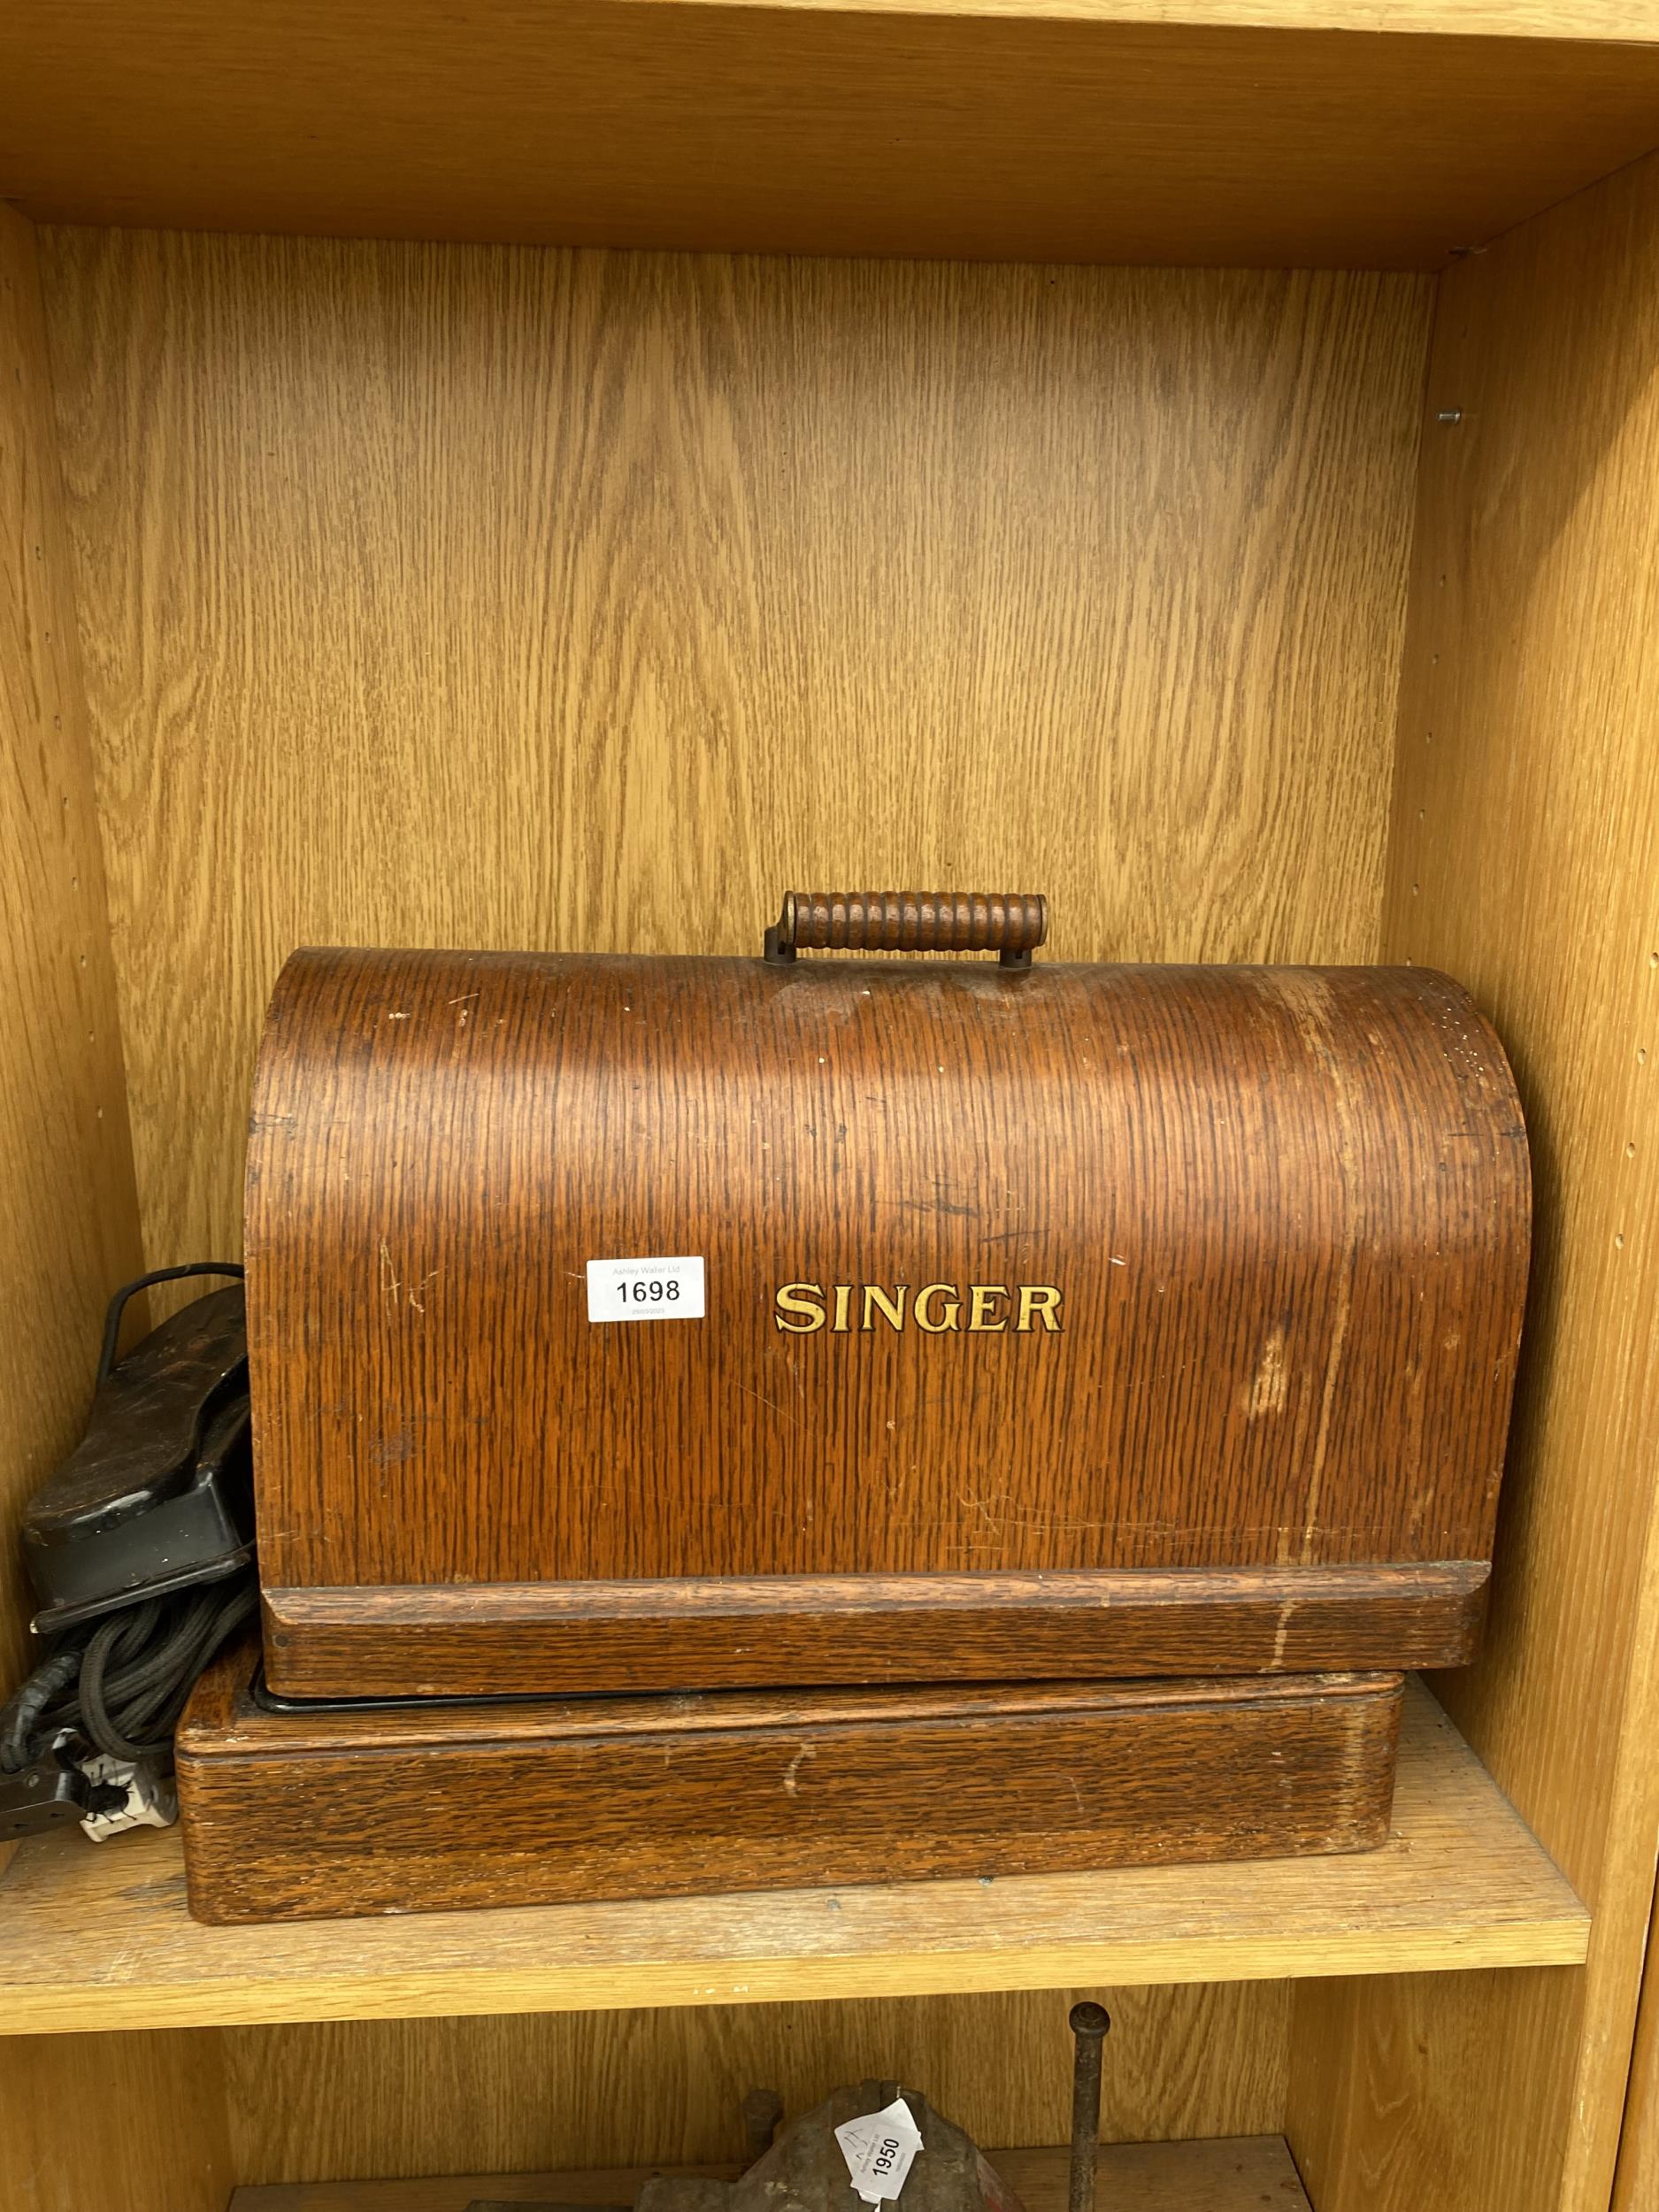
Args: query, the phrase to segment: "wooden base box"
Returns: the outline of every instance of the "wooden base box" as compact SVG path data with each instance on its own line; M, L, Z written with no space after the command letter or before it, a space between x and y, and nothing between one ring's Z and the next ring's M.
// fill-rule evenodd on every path
M280 1709L265 1696L250 1652L223 1659L199 1686L177 1736L178 1772L192 1913L201 1921L233 1923L1046 1871L1367 1850L1386 1839L1392 1801L1402 1678L1380 1675L686 1695Z

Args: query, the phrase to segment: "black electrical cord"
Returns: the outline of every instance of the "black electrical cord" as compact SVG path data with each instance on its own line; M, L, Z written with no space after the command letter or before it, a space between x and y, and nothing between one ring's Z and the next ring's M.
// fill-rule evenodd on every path
M240 1263L197 1263L150 1271L119 1287L108 1307L95 1386L100 1388L114 1369L121 1322L127 1303L135 1294L163 1282L204 1276L219 1276L242 1279L245 1271Z
M168 1758L173 1730L198 1677L223 1644L256 1610L258 1592L250 1571L231 1580L141 1602L69 1632L0 1710L0 1772L17 1772L38 1761L58 1734L69 1730L112 1759Z
M0 1712L0 1772L14 1773L35 1763L43 1747L57 1732L53 1724L43 1723L43 1715L64 1690L73 1684L80 1671L81 1653L79 1647L63 1645L29 1675Z
M196 1680L224 1642L255 1610L258 1592L250 1578L227 1593L212 1586L188 1593L173 1623L164 1622L161 1640L151 1642L153 1624L140 1635L121 1640L119 1617L102 1623L87 1647L79 1675L79 1721L81 1731L101 1752L120 1760L162 1757L170 1752L173 1730ZM124 1672L106 1677L106 1666L118 1651L128 1660Z

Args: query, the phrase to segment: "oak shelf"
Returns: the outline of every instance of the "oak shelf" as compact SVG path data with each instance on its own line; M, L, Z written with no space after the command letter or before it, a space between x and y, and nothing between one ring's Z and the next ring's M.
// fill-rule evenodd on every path
M1118 2212L1308 2212L1308 2201L1283 2137L1269 2136L1106 2146L1101 2151L1097 2201ZM611 2170L514 2176L454 2176L419 2179L254 2186L236 2191L229 2212L463 2212L478 2199L506 2203L616 2206L634 2203L642 2182L653 2172L687 2172L732 2179L741 2169L724 2165ZM1029 2212L1064 2212L1069 2154L1061 2147L994 2151L991 2161Z
M1646 152L1659 141L1659 38L1636 0L873 0L857 8L760 0L716 9L662 0L570 0L550 36L545 11L515 0L481 0L467 12L369 0L242 0L205 11L186 0L114 0L93 12L21 0L0 15L0 188L33 220L275 233L798 253L1436 270Z
M1425 1689L1408 1695L1393 1837L1380 1852L1352 1856L394 1917L260 1928L205 1928L188 1918L177 1833L134 1836L96 1850L74 1835L49 1838L21 1849L0 1882L0 2025L9 2034L310 2020L521 2013L1009 1990L1282 1978L1582 1962L1587 1955L1588 1912Z

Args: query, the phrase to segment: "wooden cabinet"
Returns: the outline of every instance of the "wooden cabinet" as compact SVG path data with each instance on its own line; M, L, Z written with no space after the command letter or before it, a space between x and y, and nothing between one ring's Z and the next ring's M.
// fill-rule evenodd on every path
M275 1932L193 1927L172 1837L29 1846L0 1875L0 2205L7 2212L221 2212L234 2185L736 2157L735 2097L766 2079L798 2105L875 2063L910 2077L988 2145L1051 2144L1064 2132L1064 1987L1115 1988L1108 2131L1121 2140L1283 2134L1316 2212L1603 2212L1611 2201L1655 1873L1659 1220L1659 19L1643 0L1090 0L979 7L503 0L65 7L19 0L1 23L0 513L1 1489L13 1510L77 1431L106 1289L142 1264L234 1254L251 1054L276 969L300 942L742 953L789 881L1018 883L1049 893L1056 958L1417 962L1455 973L1502 1033L1524 1093L1538 1182L1537 1253L1484 1656L1418 1699L1396 1842L1375 1859L480 1916ZM25 1600L5 1551L4 1659L22 1658ZM1619 2212L1641 2206L1638 2142Z

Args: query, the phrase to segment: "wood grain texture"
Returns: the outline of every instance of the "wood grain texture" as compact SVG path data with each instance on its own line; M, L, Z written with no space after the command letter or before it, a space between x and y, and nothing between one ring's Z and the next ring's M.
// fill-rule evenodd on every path
M1456 2206L1456 2212L1599 2212L1610 2186L1659 1830L1655 1466L1659 1464L1659 1375L1651 1323L1659 1281L1659 805L1652 741L1659 708L1659 396L1650 369L1659 341L1659 165L1647 162L1520 231L1445 282L1428 402L1462 418L1427 433L1384 954L1455 967L1502 1027L1523 1089L1538 1171L1537 1266L1486 1660L1445 1694L1497 1777L1596 1909L1588 1975L1350 1991L1340 2020L1325 1999L1309 1998L1305 2098L1293 2099L1291 2135L1322 2212Z
M1267 1673L1463 1663L1477 1650L1486 1608L1486 1569L1478 1562L1415 1566L867 1576L268 1590L263 1594L266 1662L273 1686L290 1695L451 1695L805 1683L1179 1675L1194 1670Z
M0 1694L8 1694L24 1659L30 1601L15 1531L24 1502L73 1441L89 1402L104 1306L114 1285L142 1267L114 980L34 238L27 223L0 209L0 1002L7 1010L7 1041L0 1052L0 1205L7 1253L0 1284Z
M1102 2148L1096 2178L1100 2201L1120 2212L1309 2212L1284 2139L1273 2135L1203 2141L1114 2144ZM651 2168L595 2171L288 2186L242 2189L232 2199L231 2212L464 2212L478 2198L505 2203L631 2204ZM1059 2148L994 2151L991 2162L1028 2212L1061 2212L1066 2201L1069 2154ZM729 2166L692 2169L718 2179L732 2179L739 2170Z
M0 1212L5 1248L0 1271L0 1697L10 1693L27 1661L30 1598L15 1532L24 1502L74 1440L89 1404L104 1308L112 1286L142 1267L103 871L34 237L27 222L0 208L0 996L8 1025L0 1054ZM177 2039L135 2034L15 2044L0 2075L0 2212L81 2212L98 2191L135 2212L219 2212L231 2183L224 2111L204 2074L214 2038L193 2038L194 2055L184 2064ZM65 2115L76 2115L74 2157L65 2156Z
M247 1090L260 1020L282 959L302 941L747 953L788 880L1035 881L1053 898L1053 956L1344 962L1373 954L1427 294L1417 279L813 265L56 233L52 240L52 337L101 772L145 1227L156 1262L238 1244Z
M172 2033L95 2032L70 2037L20 2038L8 2045L0 2079L6 2144L0 2162L0 2212L221 2212L239 2175L231 2150L220 2036L210 2030Z
M88 1851L78 1837L26 1845L0 1880L0 2032L535 2010L566 2010L1063 1986L1073 1982L1164 1983L1582 1961L1588 1936L1584 1909L1425 1693L1407 1697L1391 1840L1378 1852L1320 1859L926 1884L479 1912L268 1929L203 1927L188 1918L177 1835L134 1834L119 1855ZM104 1931L96 1957L67 1960L42 1932L72 1922Z
M1217 1656L1115 1649L1118 1609L1085 1597L1050 1628L1048 1571L1483 1561L1491 1544L1527 1271L1526 1138L1502 1047L1455 985L1420 971L1047 965L1019 975L982 961L763 961L310 951L283 969L259 1058L248 1158L248 1310L262 1578L273 1593L270 1663L278 1687L349 1696L388 1682L370 1626L410 1655L403 1688L566 1687L791 1680L1256 1668L1278 1650L1259 1603L1256 1648ZM914 1605L884 1606L871 1651L849 1647L826 1586L814 1641L804 1609L748 1635L708 1577L947 1577L975 1595L913 1650ZM595 1324L585 1267L596 1257L700 1255L706 1312ZM617 1655L537 1648L533 1584L554 1597L639 1579L655 1594ZM311 1653L303 1594L320 1585L359 1633L329 1673ZM404 1634L407 1608L374 1609L379 1585L438 1585L445 1638ZM482 1650L502 1583L515 1656ZM1033 1584L1018 1621L996 1605L1008 1573ZM1442 1657L1415 1637L1383 1667ZM685 1613L699 1640L666 1648Z
M1610 2212L1646 2212L1659 2201L1659 1963L1650 1928L1618 2149Z
M1575 42L1576 11L1529 12L1551 37L1452 35L1458 14L1377 38L1387 6L1347 12L1362 30L1323 29L1282 4L1272 27L1125 20L1123 7L864 9L567 0L552 19L534 0L483 0L460 18L441 0L242 0L207 10L192 0L119 0L94 10L13 0L0 27L0 188L37 218L196 228L748 250L1244 265L1436 267L1653 147L1659 135L1659 55L1650 20L1629 44L1607 42L1618 19L1600 9L1601 36ZM1481 0L1470 29L1509 30L1529 11Z
M983 1877L1374 1849L1387 1835L1401 1706L1398 1676L1350 1675L1088 1687L1054 1686L931 1692L740 1694L395 1712L272 1713L250 1694L257 1649L231 1654L199 1685L178 1731L177 1759L190 1911L211 1925L961 1876Z
M774 2084L791 2109L803 2110L863 2069L876 2051L907 2080L924 2081L980 2140L1050 2139L1071 2125L1065 2013L1074 1995L1093 1994L1109 2002L1118 2043L1102 2084L1103 2131L1110 2140L1254 2132L1271 2127L1282 2100L1286 1984L1025 1993L565 2016L341 2023L223 2032L238 2174L250 2181L429 2175L462 2167L517 2173L578 2162L741 2159L741 2100L757 2084ZM597 2196L613 2177L594 2170L584 2185Z

